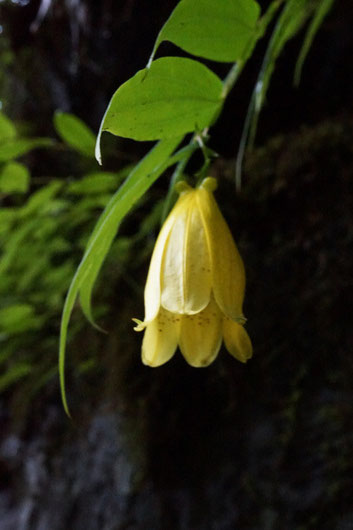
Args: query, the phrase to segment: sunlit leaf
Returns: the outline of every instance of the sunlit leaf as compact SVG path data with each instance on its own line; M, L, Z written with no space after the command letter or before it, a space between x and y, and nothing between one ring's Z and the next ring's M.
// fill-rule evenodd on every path
M27 167L17 162L8 162L0 171L0 192L7 193L26 193L28 190L30 178L30 174Z
M166 57L154 61L149 70L145 69L140 71L117 90L110 102L101 126L101 132L108 131L116 135L142 141L153 140L174 137L202 129L211 125L220 109L223 84L220 79L204 65L191 59Z
M54 116L54 125L58 134L65 143L85 156L94 157L94 153L96 137L89 127L81 120L77 116L67 113L57 111Z
M151 60L159 45L165 40L170 41L189 53L212 60L226 62L232 62L241 58L255 33L260 10L259 5L253 0L181 0L178 4L158 35Z

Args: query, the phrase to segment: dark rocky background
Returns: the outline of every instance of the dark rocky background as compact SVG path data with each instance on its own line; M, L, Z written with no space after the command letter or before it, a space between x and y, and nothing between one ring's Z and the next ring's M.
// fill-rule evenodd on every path
M142 289L148 261L134 271L141 293L132 293L126 282L112 282L106 326L110 335L98 337L94 329L78 336L69 349L84 357L88 341L94 340L102 360L99 372L78 378L71 363L68 384L74 419L73 425L64 417L55 380L29 403L21 388L3 395L0 402L0 530L163 530L168 529L353 530L353 325L353 131L352 98L353 7L350 1L337 0L310 52L299 90L292 89L292 71L302 35L289 44L277 67L265 109L260 120L257 148L247 157L242 194L235 197L233 179L234 157L250 93L265 48L262 43L227 103L227 109L212 135L211 145L222 155L212 171L222 180L217 197L232 228L245 261L248 279L245 312L254 346L254 357L245 367L222 351L215 363L205 370L192 369L177 355L164 367L152 370L141 365L139 355L141 336L131 332L130 317L142 314ZM48 2L49 10L41 21L38 13L45 1L0 1L0 23L16 57L3 86L4 110L12 117L30 122L37 134L51 134L53 111L58 108L77 114L96 131L112 91L146 63L156 34L176 2L159 2L71 0ZM124 141L121 146L137 158L141 146ZM44 153L33 163L39 171L48 162ZM165 184L162 180L151 193L151 198L160 197ZM134 216L126 230L133 230ZM175 52L165 45L164 53Z

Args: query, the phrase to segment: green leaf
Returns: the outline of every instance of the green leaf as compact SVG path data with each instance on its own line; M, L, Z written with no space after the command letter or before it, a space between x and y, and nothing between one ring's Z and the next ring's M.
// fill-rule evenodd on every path
M17 162L8 162L2 169L0 173L0 192L7 193L26 193L28 190L30 178L30 174L27 167Z
M289 0L286 4L279 18L270 40L257 82L254 92L255 96L255 110L257 114L260 111L263 105L267 91L275 66L277 60L285 45L302 27L310 15L312 7L306 0Z
M313 41L324 19L332 7L335 0L321 0L312 19L305 36L302 47L299 54L295 69L294 78L294 83L297 87L299 85L303 66Z
M287 42L298 33L312 12L314 4L305 0L287 0L287 1L278 19L275 27L272 33L270 41L267 47L265 56L251 98L246 117L236 161L236 181L237 189L240 189L242 161L246 147L251 147L255 137L259 115L263 106L275 66L277 60ZM267 12L263 18L266 25L272 16L275 12L279 4L278 2L272 2L268 8Z
M99 146L101 132L108 131L116 135L142 141L153 140L180 136L193 131L200 130L211 125L220 109L222 101L222 82L214 73L201 63L190 59L165 57L154 61L150 68L142 70L120 87L113 96L111 100L103 120L97 142ZM99 151L96 156L99 160Z
M87 125L77 117L71 114L57 111L54 116L54 124L56 131L63 141L71 147L85 156L94 157L95 143L96 139L95 135Z
M4 162L12 160L27 153L28 152L36 148L43 147L49 147L53 145L53 141L48 138L40 138L28 139L26 138L18 139L8 139L4 141L0 145L0 162Z
M113 197L100 217L87 245L87 249L71 283L65 302L62 317L61 324L59 354L59 367L61 394L64 408L67 414L70 415L65 392L65 352L68 327L72 311L78 294L80 293L80 298L83 310L88 319L93 321L90 306L91 295L94 283L107 253L116 234L120 223L135 203L141 197L168 166L168 159L181 140L181 137L163 140L156 145L132 171L130 175Z
M0 112L0 141L2 141L14 138L16 135L16 131L15 127L10 119L6 117L3 113Z
M159 33L149 64L153 58L155 53L162 41L169 40L184 50L194 55L217 61L226 62L236 61L242 57L246 48L256 32L256 25L260 12L260 8L256 1L252 0L181 0Z

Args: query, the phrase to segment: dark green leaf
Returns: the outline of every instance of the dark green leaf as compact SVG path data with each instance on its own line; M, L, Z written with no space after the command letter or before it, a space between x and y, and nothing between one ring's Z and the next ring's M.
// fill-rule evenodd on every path
M237 156L236 171L236 179L237 189L240 189L242 161L246 146L251 146L255 137L259 115L264 104L267 92L277 59L282 52L286 44L302 27L312 12L315 5L307 0L287 0L287 1L278 19L271 36L256 84L254 88L247 113ZM266 18L271 19L280 2L272 2L269 7L267 12L263 18L267 23Z
M257 82L254 92L255 98L255 112L258 113L262 107L266 96L267 91L275 66L277 60L287 42L299 31L311 14L312 6L305 0L289 0L286 4L279 18L270 40Z
M32 371L32 366L28 363L20 362L10 367L6 372L6 373L0 376L0 393L5 391L8 387L15 383L20 379L27 375Z
M311 21L304 39L302 47L296 64L294 77L294 81L295 85L299 85L301 76L302 68L313 41L324 19L332 7L334 0L321 0L317 8L314 16Z

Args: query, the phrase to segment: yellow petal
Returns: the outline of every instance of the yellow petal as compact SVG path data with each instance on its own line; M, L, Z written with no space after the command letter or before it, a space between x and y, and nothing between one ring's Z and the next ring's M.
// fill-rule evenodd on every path
M182 353L187 362L192 366L199 367L207 366L214 360L218 353L222 342L222 316L215 302L212 300L206 309L195 315L182 315L181 320L179 345Z
M172 227L165 249L163 260L161 277L162 285L161 303L163 307L174 313L185 314L194 314L204 309L210 301L211 289L211 266L208 246L201 216L196 197L199 190L185 191L182 197L184 201L175 214L175 221Z
M145 303L145 322L150 322L155 319L159 311L161 299L161 269L163 256L168 239L172 228L176 220L179 208L185 200L184 195L180 197L175 206L167 218L162 227L156 242L152 255L146 283L144 295Z
M142 345L142 362L146 365L153 367L159 366L169 361L174 354L177 347L178 340L179 318L161 308L161 309L157 317L151 322L147 323Z
M231 319L235 320L242 315L242 305L244 297L245 285L245 274L243 262L227 224L224 219L211 192L206 189L201 187L197 196L207 239L211 259L212 279L212 286L215 299L222 312Z
M245 329L242 325L227 318L224 318L223 323L223 336L226 348L230 354L240 361L244 363L252 357L252 346L251 341Z

